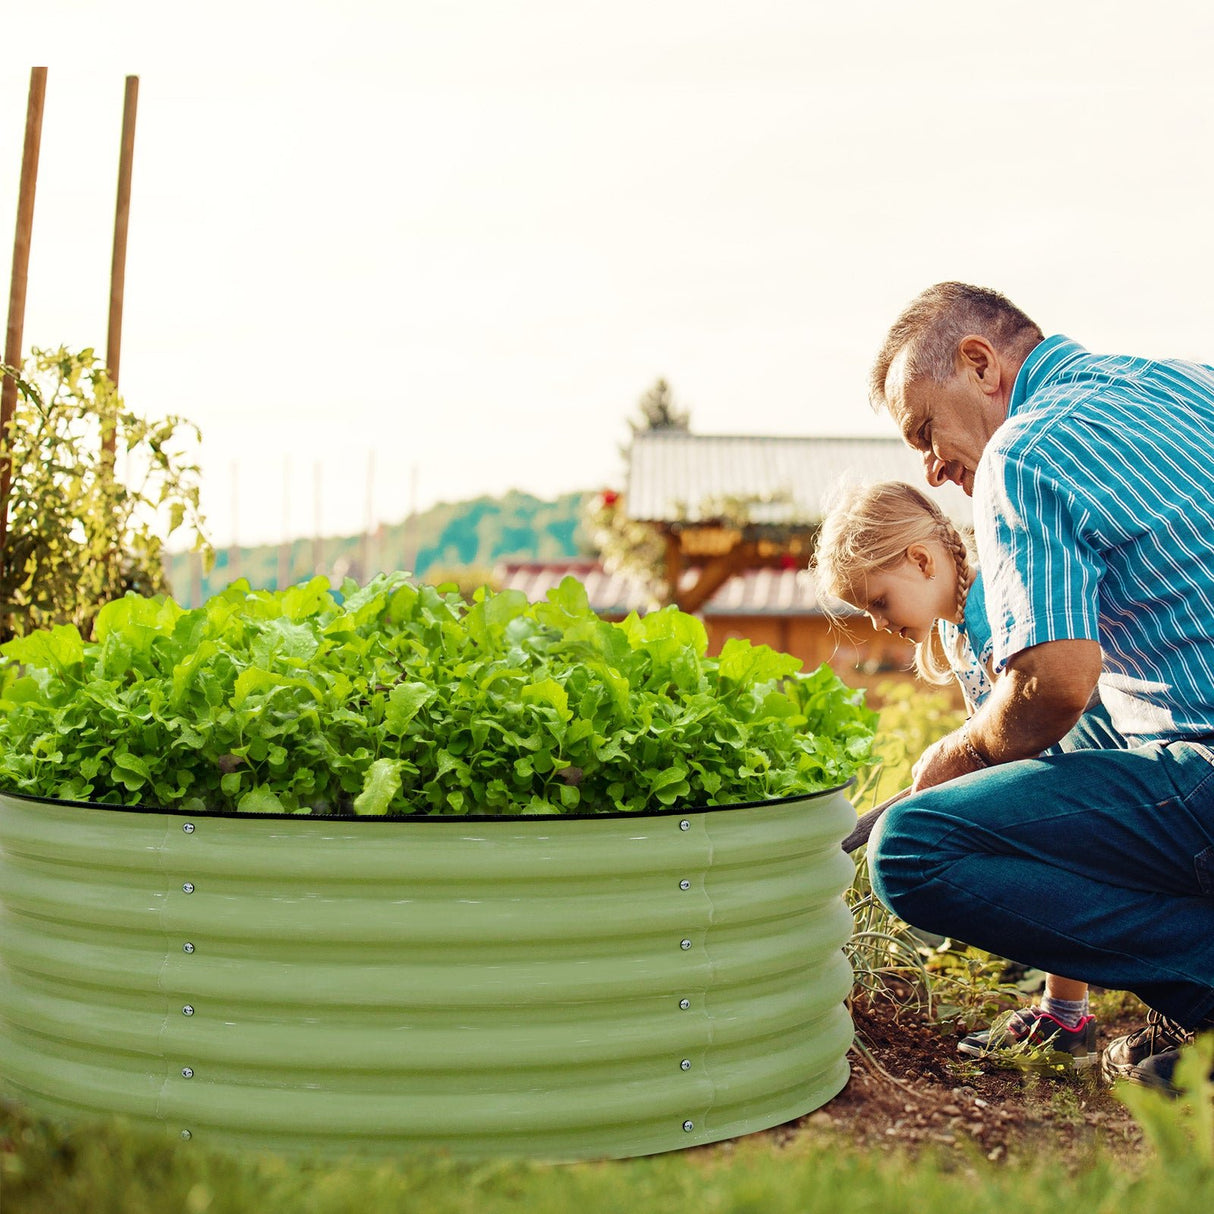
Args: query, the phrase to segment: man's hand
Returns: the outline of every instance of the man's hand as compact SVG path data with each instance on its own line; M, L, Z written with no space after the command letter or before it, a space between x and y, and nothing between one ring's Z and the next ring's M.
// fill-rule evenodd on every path
M912 769L913 780L912 791L916 792L943 783L970 772L981 769L984 765L965 746L962 727L933 744L922 754Z

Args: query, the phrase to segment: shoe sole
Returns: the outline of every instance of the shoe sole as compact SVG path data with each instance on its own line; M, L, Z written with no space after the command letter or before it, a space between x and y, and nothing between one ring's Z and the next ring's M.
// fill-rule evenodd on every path
M1117 1064L1109 1060L1106 1054L1101 1054L1099 1071L1102 1082L1110 1087L1119 1081L1154 1090L1173 1096L1179 1095L1179 1090L1172 1085L1162 1082L1158 1075L1141 1071L1136 1064Z

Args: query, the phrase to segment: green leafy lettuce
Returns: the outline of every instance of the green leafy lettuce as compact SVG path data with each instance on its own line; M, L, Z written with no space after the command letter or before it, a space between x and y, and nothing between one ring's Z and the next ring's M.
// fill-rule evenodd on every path
M876 715L825 666L802 676L798 659L736 638L711 658L701 621L671 608L610 624L591 612L582 584L569 577L542 602L531 604L520 592L479 593L474 603L396 574L333 591L322 577L281 592L253 591L242 581L190 612L167 599L128 596L102 608L91 643L70 626L33 633L0 647L6 661L0 686L0 786L40 797L207 812L493 815L634 812L765 800L840 786L869 758Z

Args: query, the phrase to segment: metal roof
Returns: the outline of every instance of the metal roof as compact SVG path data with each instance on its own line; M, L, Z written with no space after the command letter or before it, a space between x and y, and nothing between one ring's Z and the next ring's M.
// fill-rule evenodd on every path
M641 614L655 605L650 595L640 584L623 575L609 573L595 562L509 562L497 571L502 589L522 590L532 602L540 600L566 576L573 575L585 586L592 610L601 615L622 616L634 610ZM705 616L724 615L822 615L811 577L807 570L760 568L733 575L697 612ZM685 586L694 583L697 573L688 569L683 576Z
M847 481L906 480L930 493L953 520L966 526L973 522L970 499L954 484L932 491L925 483L921 459L897 437L856 437L850 438L693 434L681 431L646 431L634 435L631 448L626 504L630 518L654 522L701 522L720 517L722 502L740 501L750 523L774 525L812 525L821 521L833 492Z

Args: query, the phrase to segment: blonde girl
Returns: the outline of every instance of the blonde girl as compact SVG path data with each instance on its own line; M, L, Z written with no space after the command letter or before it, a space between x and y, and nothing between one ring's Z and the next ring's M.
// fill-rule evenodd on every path
M992 691L990 628L986 618L981 579L971 549L957 528L931 499L911 485L901 482L884 482L845 489L822 523L815 550L816 581L822 599L837 599L867 614L875 629L891 631L915 643L915 671L926 681L942 685L956 677L971 715ZM1097 1058L1095 1021L1088 1011L1087 983L1048 974L1041 1004L1017 1010L998 1027L966 1036L957 1048L970 1057L998 1059L1012 1051L1041 1046L1074 1068L1089 1067Z

